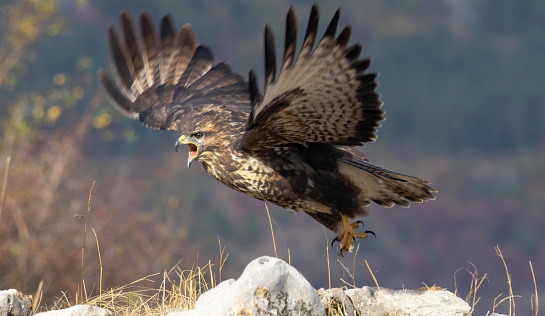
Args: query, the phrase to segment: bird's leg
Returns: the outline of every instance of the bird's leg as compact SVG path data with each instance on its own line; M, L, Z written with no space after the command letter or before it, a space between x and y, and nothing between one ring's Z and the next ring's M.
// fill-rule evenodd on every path
M342 215L342 221L343 229L333 241L332 244L336 241L340 242L338 249L338 254L342 257L345 253L353 248L353 244L356 238L367 238L368 234L372 234L376 236L374 232L370 231L358 232L359 233L354 232L354 229L359 227L360 222L363 228L363 221L357 221L353 223L350 223L349 219L346 215Z

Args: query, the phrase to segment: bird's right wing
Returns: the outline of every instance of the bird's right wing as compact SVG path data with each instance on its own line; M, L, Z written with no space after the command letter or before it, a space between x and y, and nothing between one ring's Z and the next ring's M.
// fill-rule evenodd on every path
M300 52L294 64L296 45L296 18L292 7L287 17L284 55L279 76L276 79L276 62L273 33L268 26L265 30L265 94L260 95L255 74L250 72L250 97L253 108L246 125L247 130L241 148L247 151L267 150L287 144L297 144L322 143L338 145L356 146L375 140L377 129L384 118L379 94L375 92L377 86L376 75L365 73L370 64L370 59L360 60L361 45L349 46L351 31L350 26L345 27L336 38L336 32L339 16L337 11L316 48L313 48L317 33L319 12L315 4L311 11L305 37Z

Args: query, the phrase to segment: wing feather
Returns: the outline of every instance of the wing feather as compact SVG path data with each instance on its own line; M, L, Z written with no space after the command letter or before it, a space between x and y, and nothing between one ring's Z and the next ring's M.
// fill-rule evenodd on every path
M307 145L311 143L324 143L338 145L354 146L375 140L377 129L384 118L379 94L375 91L377 86L376 75L365 73L370 64L370 59L360 60L361 44L349 46L351 27L347 26L336 36L340 13L339 9L335 13L316 48L312 50L316 36L319 12L315 4L311 10L306 33L301 50L296 62L292 64L296 43L295 18L292 8L288 13L286 25L286 38L281 71L275 81L274 68L275 70L273 35L268 26L265 31L265 51L266 75L264 96L260 95L255 74L250 73L250 97L252 105L252 111L247 121L245 138L241 145L243 150L252 151L261 151L291 143Z
M140 120L147 127L158 129L175 129L171 118L180 117L181 113L198 113L201 105L221 105L225 102L231 102L233 110L249 113L248 86L243 76L232 72L231 68L225 63L214 65L214 55L208 46L199 46L190 24L184 25L177 35L170 16L163 17L160 24L160 34L157 35L152 18L148 13L141 13L139 21L139 33L137 32L131 14L125 11L120 14L122 37L121 39L113 26L108 27L107 40L110 53L110 63L113 75L113 79L102 69L97 72L102 85L113 106L126 116Z
M315 40L317 33L318 26L319 20L319 11L318 7L315 3L311 8L311 12L309 18L305 36L300 54L300 57L304 57L308 56L311 52L314 45ZM294 40L294 46L295 44L295 38Z
M116 80L116 81L120 83L119 88L121 93L127 98L132 101L136 100L132 92L131 94L130 88L132 84L133 80L131 74L127 65L127 57L125 52L122 47L118 37L117 33L113 27L109 27L107 33L107 40L109 45L110 57L110 65L113 71L113 74Z
M160 82L159 59L157 56L159 54L159 50L156 37L156 33L152 18L148 13L144 12L140 16L141 37L143 46L143 69L147 84L143 87L147 88L151 87L156 82Z
M169 69L172 65L172 61L175 55L175 48L176 50L175 42L176 32L175 32L171 16L167 15L162 18L161 25L161 36L160 67L160 80L161 84L169 82L172 80L169 76Z
M138 113L127 111L130 109L132 101L129 99L127 97L123 90L109 77L103 69L100 69L98 72L99 79L101 82L102 86L109 98L112 104L118 111L126 116L134 119L138 119Z
M283 71L288 67L292 66L293 61L295 56L296 47L297 31L297 23L296 18L293 7L290 7L287 17L286 22L286 27L285 46L283 59L282 64L281 71Z
M177 42L177 48L176 50L178 53L171 69L174 75L171 82L172 84L176 84L178 80L186 69L198 45L198 42L195 36L190 24L185 24L181 29Z
M187 87L189 86L199 78L211 69L214 63L214 59L213 55L211 51L207 46L202 45L197 47L192 58L189 63L186 69L181 76L178 81L178 85L181 85Z
M257 79L257 76L254 70L252 69L249 74L249 85L250 101L252 105L261 102L262 97L259 91Z
M187 89L193 89L202 93L204 93L212 89L219 88L217 83L231 75L231 68L225 63L220 63L210 69L206 74L206 76L201 76L190 85Z
M275 80L276 74L276 69L275 42L274 35L272 31L268 25L265 28L265 87L269 86Z
M326 41L331 38L334 38L335 36L339 20L340 14L340 9L338 9L335 13L326 30L324 34L320 43Z
M122 33L125 41L125 46L128 53L127 64L131 75L131 79L132 83L129 83L129 87L133 95L141 94L144 89L137 72L138 70L142 69L143 65L142 55L140 49L135 32L134 22L131 15L127 11L123 11L120 16Z

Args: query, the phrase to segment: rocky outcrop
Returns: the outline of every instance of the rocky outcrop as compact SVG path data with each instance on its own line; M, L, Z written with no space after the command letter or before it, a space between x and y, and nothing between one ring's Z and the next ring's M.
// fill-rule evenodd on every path
M28 316L32 315L32 300L31 296L27 296L18 291L14 289L7 290L0 290L0 316L8 316L15 315Z
M318 291L320 296L322 305L325 309L327 315L359 315L357 310L352 300L342 289L336 288L325 290L323 288Z
M343 292L351 298L360 314L365 315L431 315L429 316L469 315L470 310L470 306L463 300L446 290L434 288L413 290L394 290L390 289L364 286L362 289L350 289Z
M280 259L268 257L261 257L252 261L246 268L238 280L227 280L200 296L192 310L180 312L171 312L166 316L224 315L325 315L325 310L321 303L318 293L298 271Z
M33 314L32 305L32 297L24 294L14 289L8 290L0 290L0 316L30 316ZM94 306L84 305L77 305L66 309L44 312L35 314L35 316L106 316L113 315L112 311Z
M347 290L335 289L315 291L301 274L282 260L269 257L261 257L250 263L238 280L228 280L221 283L215 288L201 295L193 309L188 311L170 313L166 316L223 315L363 315L430 315L439 316L468 315L471 307L464 301L449 291L435 288L416 290L395 290L365 286L360 289L353 289Z
M76 305L69 308L60 310L56 310L45 312L35 314L35 316L108 316L114 314L110 310L101 308L96 306L82 305Z
M362 289L356 289L342 290L337 288L328 290L320 289L319 293L322 299L322 303L329 315L376 315L381 316L400 315L436 315L440 316L463 315L469 315L470 307L467 303L450 292L445 290L435 288L414 290L393 290L385 288L370 287L364 286Z
M429 315L440 316L469 315L470 307L467 303L449 291L436 288L413 290L395 290L365 286L361 288L345 290L341 289L317 290L295 269L282 260L269 257L261 257L252 261L237 280L232 279L224 281L199 297L193 309L184 311L172 310L166 316L262 315L392 315ZM31 315L31 299L14 290L0 291L0 316L9 315ZM73 316L86 315L99 316L112 315L111 311L93 306L78 305L67 309L36 314L40 316Z

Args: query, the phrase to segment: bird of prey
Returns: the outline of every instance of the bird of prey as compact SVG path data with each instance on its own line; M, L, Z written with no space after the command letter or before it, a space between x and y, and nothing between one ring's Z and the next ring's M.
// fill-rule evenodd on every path
M255 72L251 69L248 79L232 70L226 62L215 63L211 49L205 45L199 45L189 23L176 32L170 15L163 17L157 33L152 18L145 12L139 16L139 32L131 15L127 11L120 14L120 34L110 25L107 35L113 79L102 69L98 74L103 87L114 107L130 118L138 119L149 128L178 131L181 135L175 143L176 150L182 143L189 147L188 167L195 161L200 162L208 173L226 186L258 199L268 201L289 210L305 212L337 235L334 241L339 242L338 253L342 256L352 249L355 238L367 238L370 231L354 232L361 221L349 221L367 214L370 201L389 208L395 204L408 207L410 203L434 199L429 182L372 165L355 147L375 141L377 129L384 118L380 96L377 92L376 74L367 72L371 59L360 59L361 44L350 45L351 27L346 25L336 36L339 17L338 9L316 46L319 8L313 5L302 45L297 55L297 22L293 7L287 13L284 52L278 68L277 64L274 35L270 27L266 25L264 34L265 76L264 93L260 93Z

